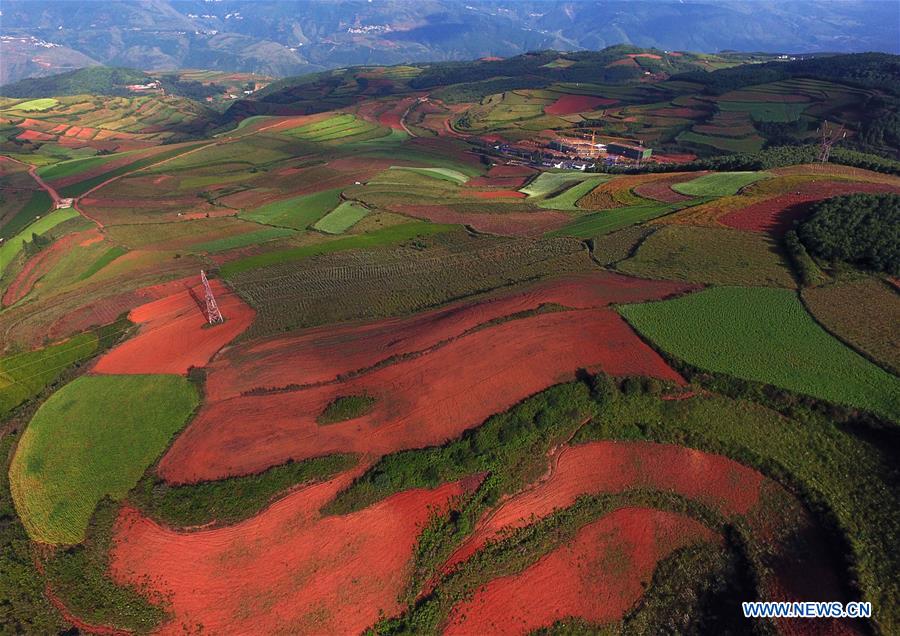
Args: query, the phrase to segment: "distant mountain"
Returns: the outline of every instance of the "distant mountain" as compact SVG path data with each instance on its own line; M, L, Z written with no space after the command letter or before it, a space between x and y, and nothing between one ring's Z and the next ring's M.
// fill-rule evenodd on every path
M351 65L453 60L514 55L534 49L600 49L618 42L667 50L805 52L900 51L898 4L892 1L833 0L657 0L650 2L615 0L417 0L92 0L4 0L0 30L0 84L96 64L156 70L203 68L286 76Z

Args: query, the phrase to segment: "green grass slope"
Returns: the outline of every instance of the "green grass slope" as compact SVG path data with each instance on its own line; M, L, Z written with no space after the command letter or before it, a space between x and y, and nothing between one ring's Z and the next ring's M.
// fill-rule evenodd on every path
M274 202L247 212L240 213L239 217L259 223L302 230L307 228L336 207L340 202L341 187L311 194L294 197Z
M56 392L38 410L22 437L10 468L11 487L17 510L31 538L44 543L71 544L81 542L95 506L105 495L120 500L135 486L148 466L159 456L175 433L182 428L199 402L197 391L187 379L172 375L135 375L131 376L82 376Z
M344 201L336 208L327 214L313 225L314 229L331 234L340 234L349 229L368 214L368 209L354 201Z
M78 212L71 208L54 211L31 224L11 239L0 244L0 275L21 250L26 242L31 240L33 234L42 235L66 220L79 216Z
M727 196L735 194L743 187L771 175L765 172L720 172L704 175L690 181L673 185L672 189L682 194L690 196Z

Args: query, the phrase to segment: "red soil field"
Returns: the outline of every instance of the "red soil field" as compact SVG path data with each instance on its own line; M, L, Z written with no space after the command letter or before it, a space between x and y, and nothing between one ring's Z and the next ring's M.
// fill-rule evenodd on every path
M396 357L426 351L438 344L459 337L468 331L491 321L552 303L575 309L585 309L664 298L694 289L681 283L643 280L603 271L546 280L477 300L457 302L442 308L407 317L387 319L368 323L319 327L284 336L276 336L231 347L210 364L206 387L207 401L218 401L237 396L254 388L281 386L288 384L305 385L336 381L340 375L358 371Z
M202 623L204 633L257 634L290 633L358 634L377 620L381 609L389 616L401 611L397 597L405 583L418 533L432 511L444 509L449 499L465 492L461 483L447 484L436 489L406 491L354 514L322 517L317 510L351 482L357 470L326 482L297 490L252 519L225 528L187 533L163 528L131 508L123 510L114 528L114 546L111 552L111 574L117 582L135 584L168 599L175 618L161 627L159 634L179 634Z
M162 297L184 288L186 278L162 284L97 297L96 289L81 293L85 296L83 304L57 318L39 332L29 336L29 341L35 346L47 339L51 341L58 341L94 326L112 323L122 314L148 301ZM177 276L178 269L168 271ZM127 258L135 252L130 252L121 259Z
M689 200L693 197L675 192L670 186L691 180L705 173L697 172L690 173L680 173L658 180L638 185L633 188L633 192L637 195L649 199L671 203Z
M499 177L481 176L469 180L464 186L471 188L483 188L488 187L499 188L509 190L516 190L522 187L527 179L525 176Z
M466 196L471 196L477 198L487 199L500 198L512 198L519 199L526 198L526 194L513 190L493 190L491 191L472 191L466 192Z
M566 94L557 99L553 104L544 108L545 113L551 115L566 115L592 111L601 106L608 106L617 103L617 100L606 98L590 96Z
M658 60L662 60L662 57L656 54L644 53L640 53L636 54L628 54L628 57L633 58L646 58Z
M117 346L99 359L93 369L94 374L139 374L162 373L186 374L191 366L203 367L217 351L246 329L255 317L255 311L246 305L219 280L212 280L210 284L217 299L221 312L226 319L224 324L208 327L203 298L203 288L196 281L177 292L134 309L129 316L132 321L142 325L138 335Z
M498 164L491 167L487 173L487 176L491 178L514 177L518 176L527 177L536 174L538 171L527 166L513 165L502 165Z
M512 190L520 188L530 176L534 175L537 171L524 166L504 165L495 165L485 175L471 179L464 185L475 188L490 187L494 187Z
M683 384L682 378L632 332L616 313L608 309L585 309L541 314L480 328L415 357L411 356L335 382L208 402L159 463L158 474L169 482L182 483L256 472L289 459L299 460L337 452L364 452L373 456L442 443L550 385L572 379L578 369L601 369L615 375L650 375ZM327 404L339 396L367 394L376 399L372 412L352 420L320 427L315 420ZM447 373L447 369L464 369L466 373ZM285 387L283 379L270 388Z
M625 66L635 68L639 68L639 64L631 57L626 57L615 61L607 65L607 67Z
M619 620L644 593L644 586L650 582L657 563L678 548L701 542L717 541L717 536L697 521L676 513L638 507L619 509L581 528L573 539L550 553L518 574L495 579L477 591L472 598L453 608L444 635L498 634L526 634L565 618L575 616L596 624Z
M675 164L692 162L698 158L697 155L689 153L654 153L650 158L649 161L653 163L671 163Z
M781 195L752 204L744 208L726 214L719 218L720 224L737 229L781 235L792 227L794 221L802 217L812 203L840 195L855 193L872 193L889 192L900 193L900 187L879 183L870 183L847 181L834 181L824 180L808 182L800 185L793 193Z
M572 218L564 213L555 211L514 212L502 213L477 213L460 211L451 206L437 205L394 205L393 210L415 218L425 219L438 223L470 225L480 231L506 236L535 237L559 228L571 222Z
M39 252L26 262L25 266L10 283L2 298L2 306L9 306L17 302L27 295L33 288L37 281L53 268L66 253L75 245L86 245L104 238L94 229L65 236L54 242L50 247Z
M415 97L408 97L400 100L389 108L378 115L377 121L380 125L403 131L403 127L401 123L402 117L410 106L417 101Z
M558 509L571 506L579 496L586 494L623 492L630 489L649 488L674 492L702 503L727 516L745 514L757 505L764 478L762 474L727 458L679 446L644 442L624 442L602 441L563 449L553 460L550 475L529 489L511 498L479 522L475 532L449 559L445 569L467 559L491 539L495 539L504 530L526 526Z
M29 129L34 129L44 131L46 131L50 129L54 126L53 122L38 120L31 118L26 118L17 126Z
M55 136L34 130L26 130L17 136L18 139L25 141L51 141L55 139Z

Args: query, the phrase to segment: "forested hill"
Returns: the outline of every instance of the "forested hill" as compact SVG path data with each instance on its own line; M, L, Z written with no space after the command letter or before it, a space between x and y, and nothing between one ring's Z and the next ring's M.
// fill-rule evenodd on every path
M703 84L712 94L720 94L747 86L800 77L813 78L880 90L900 96L900 56L881 53L860 53L854 54L813 57L789 61L774 61L756 65L741 65L712 72L690 71L680 75L675 79L683 79Z
M90 67L46 77L24 79L12 84L0 87L0 95L15 98L34 98L85 94L114 96L128 94L127 84L143 84L153 81L153 78L143 71L127 68L103 67Z

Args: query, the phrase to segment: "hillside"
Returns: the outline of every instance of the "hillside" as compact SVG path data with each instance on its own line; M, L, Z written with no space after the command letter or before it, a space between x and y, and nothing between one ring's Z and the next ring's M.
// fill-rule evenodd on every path
M156 70L200 68L280 77L354 65L393 65L413 62L463 60L491 56L507 57L539 49L596 50L621 42L662 50L761 51L792 53L884 51L898 54L895 7L889 2L833 2L825 0L795 0L785 3L732 0L725 3L712 0L638 2L589 0L495 0L469 4L452 0L358 2L354 0L221 0L213 4L199 0L157 0L142 2L96 0L82 7L56 0L6 0L0 34L0 84L95 64Z
M900 504L896 496L900 422L900 235L900 168L895 122L897 57L878 54L788 58L773 54L706 54L619 45L596 51L541 50L502 59L354 66L272 81L254 74L191 69L144 72L101 67L12 84L0 106L0 633L25 634L583 634L896 634L900 629ZM862 610L860 617L744 618L741 603L822 599ZM122 15L185 27L181 11L220 11L230 3L122 3Z

